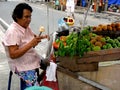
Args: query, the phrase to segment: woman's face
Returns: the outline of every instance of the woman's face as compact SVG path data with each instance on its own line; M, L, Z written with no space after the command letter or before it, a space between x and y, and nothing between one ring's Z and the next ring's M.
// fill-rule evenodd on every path
M23 27L26 28L28 27L31 21L31 14L30 10L26 9L24 9L23 12L23 17L19 19L18 17L17 19L17 23Z

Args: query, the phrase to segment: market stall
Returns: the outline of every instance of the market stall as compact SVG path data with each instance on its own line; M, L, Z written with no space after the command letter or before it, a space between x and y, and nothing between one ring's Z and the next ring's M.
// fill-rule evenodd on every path
M119 37L120 33L119 27L120 23L113 23L104 25L92 26L88 26L84 27L88 11L85 14L84 21L82 27L76 27L72 24L74 24L74 20L71 18L66 18L66 17L60 20L61 21L66 22L66 24L65 23L59 23L61 27L57 33L55 33L52 45L53 45L52 52L55 56L55 61L57 65L57 78L59 86L59 90L119 90L120 86L119 87L120 79L119 81L120 68L119 70L120 64L120 57L119 55L120 51L120 47L119 43L120 41ZM73 25L74 26L67 27L65 24ZM49 86L50 85L54 86L54 84L50 82Z
M55 36L55 38L53 41L54 54L56 58L57 68L57 75L59 87L59 90L119 90L120 86L119 87L120 82L119 77L120 71L119 66L120 68L120 55L119 57L120 49L120 36L120 28L119 30L120 23L115 23L111 22L110 24L102 24L94 26L86 26L85 24L90 6L90 1L88 4L88 8L84 15L83 22L81 26L79 27L74 26L74 20L68 17L67 19L63 17L63 23L65 20L66 24L70 27L66 28L65 22L64 24L59 23L62 28L59 28L59 30Z
M59 83L59 86L60 90L74 90L74 88L77 90L99 90L97 89L106 90L119 90L120 86L119 85L119 73L120 55L119 57L120 49L119 47L120 43L120 32L119 27L120 23L118 21L117 23L105 24L102 25L102 24L95 26L91 26L83 27L83 29L81 30L76 30L76 28L71 28L75 30L68 30L69 32L68 34L67 30L63 30L62 32L58 32L56 39L53 43L54 51L55 49L54 53L56 57L58 66L57 74Z

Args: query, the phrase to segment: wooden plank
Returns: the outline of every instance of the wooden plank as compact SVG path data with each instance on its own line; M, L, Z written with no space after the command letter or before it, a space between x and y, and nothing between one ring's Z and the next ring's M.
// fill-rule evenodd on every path
M114 49L109 49L97 51L91 51L87 53L81 58L79 56L75 56L71 57L70 56L58 57L57 60L59 61L59 65L72 71L77 72L82 71L80 72L87 71L97 71L98 69L98 64L99 62L112 61L119 60L120 58L120 54L119 56L120 52L120 48L112 48Z
M109 49L96 51L91 51L86 53L83 57L88 57L95 56L99 56L103 55L116 53L120 53L120 48L112 48L114 49Z
M79 63L81 64L76 63L76 58L66 57L59 57L59 62L60 60L59 65L70 70L74 72L76 72L83 71L81 72L86 71L97 71L98 69L98 62L92 63Z
M115 49L110 49L97 51L93 51L89 52L82 57L83 58L76 57L77 61L76 59L77 63L81 64L79 63L86 63L99 62L112 61L119 60L120 58L120 54L119 56L120 52L120 48L113 48Z
M82 63L86 63L99 62L112 61L119 60L120 58L120 53L114 53L112 54L107 54L99 56L90 57L86 58L79 58L77 59L77 63L80 63L78 64Z

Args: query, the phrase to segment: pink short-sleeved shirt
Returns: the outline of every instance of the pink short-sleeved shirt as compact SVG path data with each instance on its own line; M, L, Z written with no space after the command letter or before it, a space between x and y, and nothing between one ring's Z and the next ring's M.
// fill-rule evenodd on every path
M5 37L3 39L3 45L4 43L6 53L8 57L8 62L11 70L15 72L16 70L20 72L21 71L25 71L35 69L40 67L40 57L37 52L36 52L34 48L32 48L25 53L24 55L20 57L15 59L11 59L9 56L9 55L8 51L7 46L16 45L16 43L19 47L20 48L22 47L29 42L34 38L34 34L30 28L29 27L26 29L22 27L18 24L15 22L13 22L8 29L5 34Z

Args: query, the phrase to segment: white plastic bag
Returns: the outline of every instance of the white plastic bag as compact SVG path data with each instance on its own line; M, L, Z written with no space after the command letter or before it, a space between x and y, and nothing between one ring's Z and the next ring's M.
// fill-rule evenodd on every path
M57 34L55 31L54 33L50 34L50 40L46 39L44 39L40 42L38 46L36 46L36 49L41 57L41 58L46 59L44 58L49 58L50 54L53 52L53 48L52 44L56 37L56 33Z

